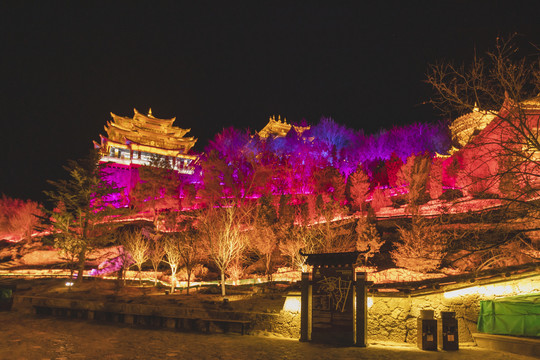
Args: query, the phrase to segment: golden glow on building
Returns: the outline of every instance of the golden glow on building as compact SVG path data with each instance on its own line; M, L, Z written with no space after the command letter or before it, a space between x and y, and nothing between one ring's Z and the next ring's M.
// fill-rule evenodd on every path
M101 160L105 162L112 162L125 165L148 165L155 155L167 158L171 163L174 169L183 173L193 173L193 163L199 157L187 154L197 141L195 137L184 137L191 130L172 126L176 118L166 119L160 119L153 116L150 108L148 115L141 114L135 108L133 118L125 117L111 113L112 121L108 121L104 128L108 137L100 135L101 144L94 143L96 147L100 149Z
M454 120L450 126L452 136L452 140L457 143L462 147L469 143L475 135L484 129L497 116L497 112L491 111L482 111L475 105L475 106L472 112L464 115Z
M262 130L257 133L260 138L268 138L269 136L278 137L285 137L292 127L298 135L302 135L302 133L310 128L309 126L304 127L288 124L286 118L283 118L283 121L281 121L281 117L278 114L278 119L276 120L275 116L270 117L268 123Z

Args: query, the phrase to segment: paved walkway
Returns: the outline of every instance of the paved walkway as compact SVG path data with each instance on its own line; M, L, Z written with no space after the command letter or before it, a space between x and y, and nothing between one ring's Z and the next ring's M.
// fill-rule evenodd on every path
M369 359L375 360L390 359L460 359L475 360L532 359L528 357L484 350L476 347L465 347L456 352L429 352L421 351L412 346L392 344L374 344L366 348L340 348L304 343L294 340L249 336L232 335L184 333L165 330L156 330L133 328L122 325L111 325L85 321L31 316L13 312L0 312L0 359L27 359L31 360L52 359L218 359Z

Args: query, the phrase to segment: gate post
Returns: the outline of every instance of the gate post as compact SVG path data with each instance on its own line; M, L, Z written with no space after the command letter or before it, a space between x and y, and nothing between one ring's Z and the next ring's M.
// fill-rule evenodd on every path
M309 341L309 306L310 289L309 272L302 272L301 283L301 332L300 341Z
M356 346L361 347L367 347L367 311L366 282L366 272L357 272L356 275Z

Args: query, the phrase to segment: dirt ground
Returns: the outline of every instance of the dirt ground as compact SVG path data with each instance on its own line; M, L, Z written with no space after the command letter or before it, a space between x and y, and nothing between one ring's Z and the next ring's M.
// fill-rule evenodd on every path
M370 360L397 359L413 360L432 359L452 359L475 360L479 359L502 360L526 360L531 358L523 356L485 350L475 347L462 347L458 352L426 352L409 345L385 343L371 344L366 348L343 348L318 345L291 340L252 336L185 333L165 330L153 330L129 327L124 325L107 325L94 322L25 315L15 312L0 312L0 359L6 360L17 359L37 360L54 359L58 360L83 359L233 359L364 359Z

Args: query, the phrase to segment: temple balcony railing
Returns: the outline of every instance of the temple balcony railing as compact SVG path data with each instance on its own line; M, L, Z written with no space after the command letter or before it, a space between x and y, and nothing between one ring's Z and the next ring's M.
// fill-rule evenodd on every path
M100 161L105 162L110 162L127 166L136 165L142 166L146 166L150 165L150 161L145 159L139 159L137 158L131 159L123 157L106 156L102 156ZM179 161L171 168L181 174L188 174L190 175L194 173L194 166L184 165L184 161Z

